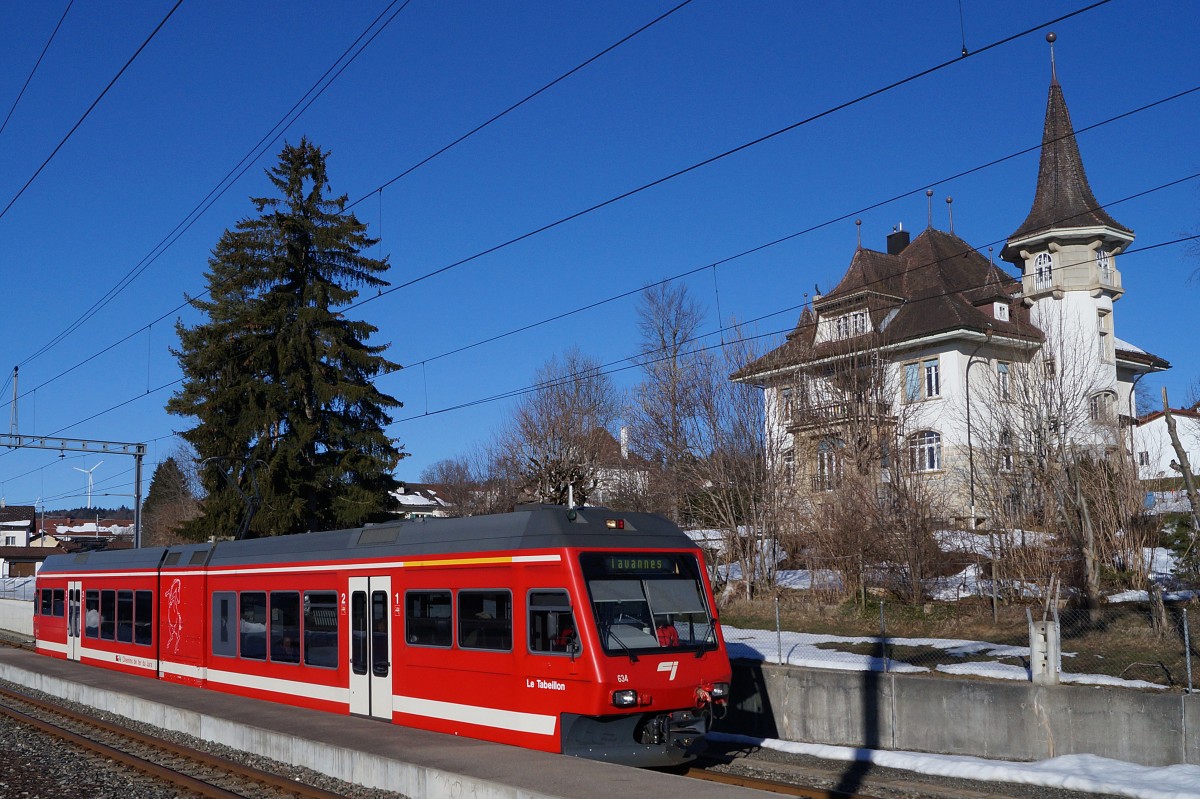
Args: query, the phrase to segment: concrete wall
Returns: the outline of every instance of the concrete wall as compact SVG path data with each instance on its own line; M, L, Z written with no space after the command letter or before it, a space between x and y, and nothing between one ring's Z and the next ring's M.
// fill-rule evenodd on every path
M1037 686L1030 683L965 680L923 676L820 670L738 661L735 666L731 714L718 728L722 731L812 743L963 755L1015 760L1039 760L1066 754L1089 753L1155 767L1179 763L1200 764L1200 696L1105 687Z
M0 630L5 630L33 637L33 601L0 599Z

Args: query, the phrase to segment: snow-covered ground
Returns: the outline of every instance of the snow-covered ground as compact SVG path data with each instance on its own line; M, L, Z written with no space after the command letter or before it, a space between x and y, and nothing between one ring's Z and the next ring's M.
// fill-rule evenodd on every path
M1176 765L1165 767L1146 767L1091 755L1068 755L1037 762L1013 762L961 756L934 755L924 753L868 750L857 748L798 743L717 733L712 733L713 740L759 746L780 751L848 762L867 762L882 767L908 770L917 773L982 781L991 781L1044 786L1090 793L1109 794L1147 799L1193 799L1200 796L1200 765Z

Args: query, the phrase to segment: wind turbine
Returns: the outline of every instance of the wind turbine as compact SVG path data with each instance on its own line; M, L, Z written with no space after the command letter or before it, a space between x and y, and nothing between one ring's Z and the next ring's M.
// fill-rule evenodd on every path
M78 467L71 467L76 470L87 474L87 508L92 509L93 475L94 470L100 466L104 461L98 461L94 466L89 469L85 469Z

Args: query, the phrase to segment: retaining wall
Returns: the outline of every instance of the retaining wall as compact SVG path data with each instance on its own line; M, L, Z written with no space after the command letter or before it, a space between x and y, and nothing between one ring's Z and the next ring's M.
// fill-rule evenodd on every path
M717 728L723 731L803 742L870 748L966 755L1009 760L1040 760L1061 755L1088 753L1145 765L1200 764L1200 696L1097 686L1041 686L1028 683L966 680L923 676L824 670L735 661L731 713Z
M0 599L0 630L5 630L31 637L33 636L33 602L24 600Z

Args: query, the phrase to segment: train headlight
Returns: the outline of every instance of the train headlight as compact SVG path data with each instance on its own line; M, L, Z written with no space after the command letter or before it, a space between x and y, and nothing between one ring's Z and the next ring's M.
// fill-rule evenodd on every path
M714 683L709 693L712 699L719 700L728 698L729 694L729 683Z
M622 708L635 707L638 703L638 695L636 690L627 689L613 692L612 697L612 703L615 707Z

